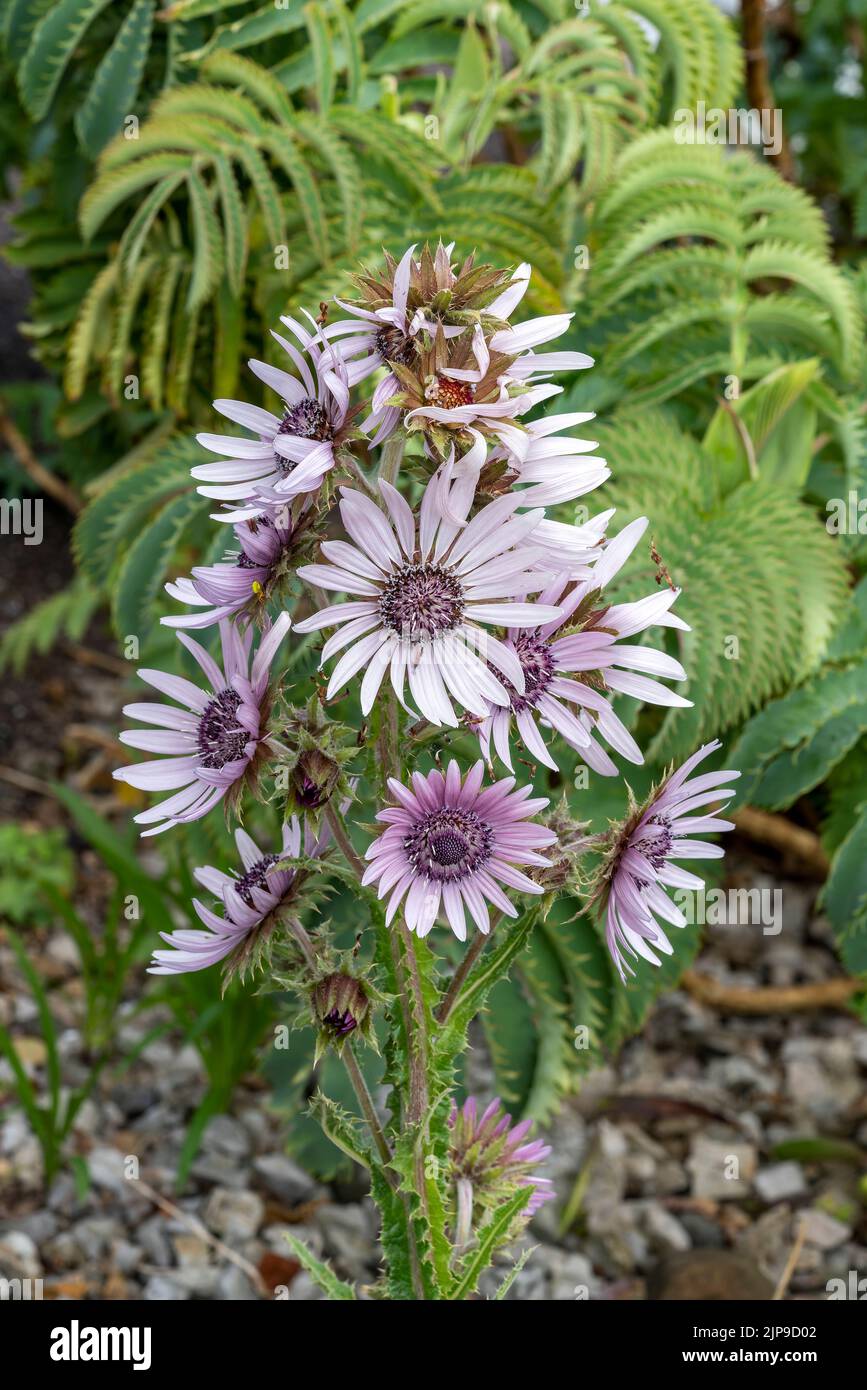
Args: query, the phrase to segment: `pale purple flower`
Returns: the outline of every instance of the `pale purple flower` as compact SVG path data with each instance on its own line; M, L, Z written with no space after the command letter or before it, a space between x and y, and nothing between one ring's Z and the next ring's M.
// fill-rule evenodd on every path
M511 371L496 379L497 399L480 401L475 399L475 387L487 377L490 366L489 345L480 326L476 324L472 340L472 351L476 364L475 368L457 368L443 367L425 388L425 404L407 412L405 418L407 424L417 419L430 421L454 429L470 430L483 426L487 433L498 439L502 446L520 455L530 442L524 432L511 423L550 396L558 393L562 389L545 383L529 384L517 391L512 389L513 381Z
M532 1194L521 1216L528 1220L546 1202L555 1197L552 1180L538 1176L533 1170L551 1154L551 1147L540 1140L527 1141L534 1122L529 1118L514 1126L501 1101L496 1097L479 1116L479 1106L475 1097L469 1097L459 1110L453 1102L449 1122L449 1157L457 1189L458 1226L460 1230L460 1244L464 1244L472 1226L472 1209L474 1205L491 1208L509 1199L516 1188L533 1188Z
M540 552L537 568L552 574L564 573L571 579L590 579L593 566L600 557L607 526L614 513L613 507L578 525L541 518L532 533L532 546ZM437 506L444 520L463 526L475 499L478 480L488 458L486 441L477 430L468 428L474 444L456 461L452 452L435 474ZM584 491L596 486L609 473L602 460L582 461L571 459L563 463L564 477L567 469L572 480L571 491L577 486ZM513 483L512 493L517 509L529 504L534 488L518 489ZM591 465L580 484L575 481L584 461ZM517 444L520 449L529 443L530 436L513 431L520 436ZM520 475L521 465L517 456L510 453L512 466ZM499 448L489 456L492 460L503 455Z
M115 770L114 777L144 791L174 791L173 795L135 817L136 822L154 827L142 833L148 836L163 832L176 824L202 818L229 793L240 789L265 733L270 665L292 621L284 612L266 632L250 664L253 632L249 625L242 631L228 619L220 622L223 668L193 639L179 631L178 637L200 666L211 688L203 689L183 677L144 668L137 673L144 681L186 708L150 703L135 703L123 707L126 716L158 727L121 732L120 740L128 746L164 756Z
M532 533L544 514L540 511L514 516L519 499L509 494L482 508L468 524L443 516L440 475L428 482L420 506L418 527L409 504L391 484L380 482L387 515L367 496L342 487L340 509L343 524L355 544L330 540L320 547L327 563L300 567L299 577L312 585L350 595L351 601L332 604L296 625L296 631L307 632L334 625L342 628L323 645L322 661L345 649L328 682L327 698L333 697L364 667L360 693L362 712L370 712L387 670L397 698L403 703L405 681L420 713L433 724L458 726L453 702L482 718L491 703L507 705L510 697L501 676L522 690L524 676L514 652L485 628L489 626L530 627L560 616L557 607L527 602L525 595L538 592L547 578L534 568L543 553L532 545Z
M345 434L349 407L349 385L346 370L339 358L335 358L315 320L311 319L312 332L287 316L280 320L297 337L303 351L275 331L271 334L287 354L298 375L256 360L248 362L252 371L284 400L280 415L247 403L223 399L214 402L215 408L228 419L251 431L255 438L203 433L196 437L203 447L224 457L221 462L198 465L191 470L193 477L206 483L197 489L201 495L228 502L248 502L239 511L215 513L215 520L234 521L258 514L257 498L279 503L316 490L335 462L335 446Z
M721 846L693 838L699 834L731 830L733 823L700 809L732 797L735 790L725 785L741 775L730 769L689 777L698 764L722 746L718 739L703 746L653 792L644 807L635 812L616 833L601 871L596 896L606 898L606 943L622 979L634 973L625 956L640 956L657 967L660 963L656 951L670 956L673 949L658 919L678 928L687 924L685 913L670 898L665 889L702 890L703 879L677 866L673 860L720 858L725 853Z
M556 842L555 832L528 820L548 805L548 798L533 798L529 784L515 790L515 778L506 778L482 789L484 766L480 759L462 780L457 762L451 761L445 774L435 769L427 774L412 773L412 790L391 777L387 785L397 804L380 811L376 817L388 827L369 847L363 884L378 883L378 898L389 896L385 922L390 923L404 898L403 914L407 927L422 937L427 936L441 911L459 941L467 939L466 913L484 935L490 931L489 902L510 918L519 915L500 885L525 893L540 894L544 889L515 866L549 867L549 861L538 852Z
M193 567L192 578L180 578L165 585L168 595L189 606L207 610L176 616L165 616L161 620L164 625L192 629L205 628L264 601L279 568L285 561L295 530L288 505L264 508L257 516L235 523L234 532L240 549L215 565Z
M607 606L597 594L625 562L647 527L646 517L628 524L602 551L590 578L577 583L569 592L562 574L540 593L539 602L558 605L560 616L533 629L510 630L507 642L520 660L525 678L524 691L512 690L510 707L491 706L488 715L477 727L483 755L490 761L492 740L500 759L512 770L509 740L513 724L530 755L553 770L558 765L538 730L537 720L551 728L601 775L617 775L617 767L592 736L598 734L631 763L643 763L642 751L601 691L629 694L650 704L684 707L692 703L651 677L680 680L687 679L682 665L668 654L621 640L655 624L688 630L687 625L669 611L679 591L662 589L635 603ZM590 601L592 612L581 612L582 630L568 631L578 611ZM590 681L581 679L581 673L592 673Z
M194 869L194 879L222 904L222 915L197 899L193 899L193 908L206 929L178 929L170 933L159 933L171 950L156 949L148 973L165 975L191 972L206 968L226 958L244 944L255 933L261 934L296 886L297 872L291 868L274 868L278 863L288 859L297 860L303 851L307 858L319 857L329 845L330 833L326 828L319 839L294 816L282 826L282 846L278 853L264 854L246 831L240 828L235 831L236 844L243 866L241 874L227 874L212 867Z

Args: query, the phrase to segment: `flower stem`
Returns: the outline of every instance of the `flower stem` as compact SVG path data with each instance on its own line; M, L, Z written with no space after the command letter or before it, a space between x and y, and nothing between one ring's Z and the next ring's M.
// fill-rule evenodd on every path
M368 1087L351 1046L347 1040L342 1050L342 1059L362 1111L383 1165L383 1175L392 1187L397 1187L397 1176L389 1167L393 1156L382 1128Z
M396 433L387 440L383 446L379 472L379 478L395 486L396 484L405 447L405 440L402 434Z
M436 1020L442 1026L446 1023L457 1001L464 982L485 948L490 936L478 932L455 972L445 996L435 1013ZM498 917L492 922L491 932L496 925Z
M326 818L336 842L348 863L360 880L365 872L365 865L351 843L345 824L339 812L331 801L326 808Z

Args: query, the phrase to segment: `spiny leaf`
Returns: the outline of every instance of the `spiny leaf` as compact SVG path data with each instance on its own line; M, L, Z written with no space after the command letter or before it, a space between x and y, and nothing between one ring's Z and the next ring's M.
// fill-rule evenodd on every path
M285 1237L292 1251L315 1283L331 1301L351 1301L355 1299L355 1292L352 1286L338 1278L327 1264L316 1257L303 1242L290 1232L285 1232Z

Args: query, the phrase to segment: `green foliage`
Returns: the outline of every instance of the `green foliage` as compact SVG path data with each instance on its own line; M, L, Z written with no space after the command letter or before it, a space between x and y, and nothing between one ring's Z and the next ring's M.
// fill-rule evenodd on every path
M649 534L682 593L675 610L692 628L682 636L680 656L690 678L683 692L695 702L693 709L672 709L662 718L650 752L657 763L681 759L703 742L737 724L774 695L815 669L824 653L846 594L846 573L836 547L809 509L779 483L772 470L769 482L763 478L766 457L773 458L774 432L758 436L750 452L758 457L753 478L743 448L740 459L716 438L701 445L660 411L619 411L599 433L614 476L602 491L626 516L645 515L650 518ZM648 559L637 552L623 588L631 598L647 591Z
M34 830L9 823L0 827L0 917L17 925L48 921L52 912L44 896L47 888L64 895L69 895L74 879L74 866L64 833L59 830Z
M151 39L155 0L135 0L113 42L98 66L90 89L76 117L75 125L80 142L90 155L95 156L121 126L123 119L132 109L137 96Z
M337 1278L329 1266L314 1255L305 1244L291 1233L287 1231L286 1239L293 1253L316 1284L330 1301L341 1301L352 1300L356 1297L352 1286Z
M79 641L86 631L100 601L100 595L84 576L79 575L65 588L38 603L15 622L9 625L0 639L0 671L10 669L19 675L35 653L43 654L55 646L62 637L74 641Z
M590 269L585 290L600 330L610 336L616 321L618 335L605 354L605 373L620 376L619 394L629 394L631 405L656 404L697 385L732 377L741 384L765 375L774 365L809 352L828 360L841 383L856 379L861 365L864 331L861 311L850 280L830 261L827 229L819 209L806 194L749 153L728 151L719 145L679 143L675 132L667 128L635 139L623 152L589 220Z

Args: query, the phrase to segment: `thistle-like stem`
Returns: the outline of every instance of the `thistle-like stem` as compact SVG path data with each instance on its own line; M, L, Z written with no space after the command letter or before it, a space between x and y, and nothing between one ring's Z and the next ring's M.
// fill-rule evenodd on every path
M483 952L499 918L498 916L492 923L490 935L477 934L456 970L445 995L435 1013L436 1020L442 1026L446 1023L456 1003L465 980Z
M351 474L362 487L367 495L373 497L377 497L377 490L365 475L357 459L353 456L349 456L347 461Z
M429 1108L428 1057L428 1042L426 1020L426 1008L414 938L408 928L403 927L402 932L407 968L408 985L412 1000L407 1016L409 1051L409 1094L406 1120L414 1132L414 1152L413 1175L415 1191L425 1211L428 1205L425 1160L422 1141Z
M389 694L386 698L379 738L379 748L381 760L383 787L384 794L388 777L400 778L399 731L397 706L394 697Z
M311 971L315 971L317 964L317 952L309 935L300 921L293 917L289 922L290 929L304 957L306 964Z
M379 478L395 486L403 456L406 441L401 433L394 433L383 445L379 474Z
M325 815L336 842L348 863L360 880L364 874L365 868L364 863L354 848L349 837L345 824L339 812L331 801L327 806Z
M344 1045L341 1055L354 1091L382 1162L384 1170L383 1175L392 1188L397 1186L397 1177L390 1167L393 1156L382 1128L368 1086L352 1049L351 1043L347 1041Z
M389 1167L393 1156L382 1128L367 1084L359 1066L350 1042L346 1040L339 1054L346 1070L360 1107L384 1167L384 1178L393 1187L397 1187L397 1177ZM289 925L311 972L315 972L317 965L317 949L303 925L296 919L291 919Z

